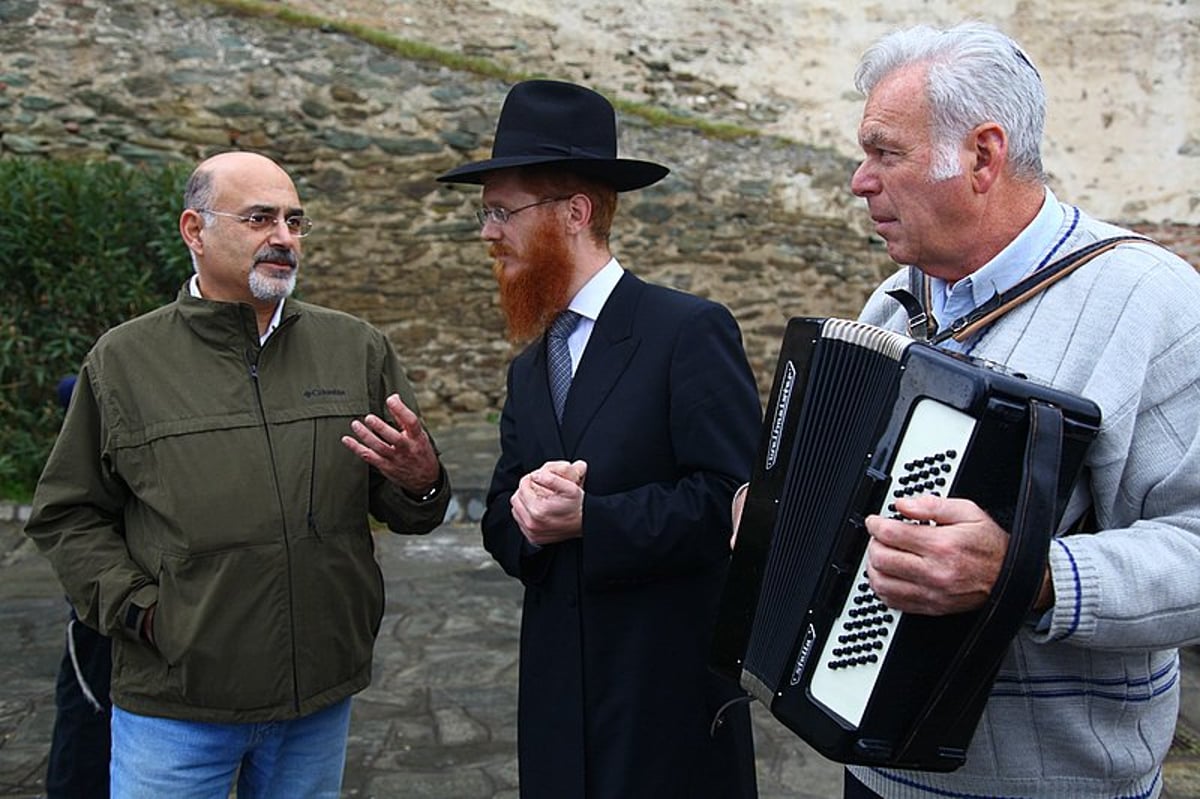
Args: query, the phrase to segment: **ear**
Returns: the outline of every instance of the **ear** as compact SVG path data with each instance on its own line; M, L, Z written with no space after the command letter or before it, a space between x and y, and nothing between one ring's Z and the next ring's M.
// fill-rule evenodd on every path
M587 194L577 193L570 197L566 204L567 208L567 221L569 233L577 233L588 230L591 221L593 207L591 199Z
M972 152L973 158L970 162L970 174L975 191L980 194L986 193L1001 176L1007 163L1007 136L1004 130L998 123L986 122L975 127L968 136L968 145Z
M204 221L200 213L193 209L185 209L182 213L179 220L179 227L180 233L187 247L198 255L203 254L203 241L200 234L204 227Z

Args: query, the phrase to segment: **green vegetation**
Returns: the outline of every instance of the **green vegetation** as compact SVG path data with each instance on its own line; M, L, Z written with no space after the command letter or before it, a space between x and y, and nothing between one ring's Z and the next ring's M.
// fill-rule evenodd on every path
M103 330L170 300L191 272L190 260L178 234L178 215L188 170L183 167L135 168L115 163L88 163L24 159L0 161L0 355L0 497L27 501L59 427L62 417L55 393L59 379L77 372L84 355Z

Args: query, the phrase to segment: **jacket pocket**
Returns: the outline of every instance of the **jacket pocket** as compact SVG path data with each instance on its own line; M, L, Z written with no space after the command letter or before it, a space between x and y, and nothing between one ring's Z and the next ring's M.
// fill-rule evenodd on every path
M272 431L284 448L291 452L306 453L308 457L294 461L297 473L284 478L293 481L288 489L304 513L305 535L320 540L335 536L360 533L366 529L369 509L368 487L369 483L368 466L341 443L341 437L351 434L350 423L354 416L328 415L303 419Z
M359 680L370 671L374 643L385 609L383 576L374 556L371 532L363 531L355 535L343 535L326 539L319 543L312 539L299 543L294 553L295 605L297 637L298 690L302 700Z
M155 641L168 666L168 679L179 701L206 709L249 710L294 704L295 651L292 639L285 560L278 545L272 544L187 556L163 555L160 574L159 603L155 616Z

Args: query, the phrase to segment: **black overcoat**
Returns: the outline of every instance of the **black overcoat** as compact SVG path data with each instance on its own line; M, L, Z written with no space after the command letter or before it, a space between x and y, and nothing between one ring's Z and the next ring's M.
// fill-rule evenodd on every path
M730 504L735 487L748 479L761 419L759 397L735 320L725 307L687 294L648 284L626 272L604 305L578 367L560 425L555 421L548 385L544 339L528 347L510 366L501 425L501 455L492 480L482 526L485 546L506 572L525 584L521 635L518 731L522 799L706 799L737 799L756 796L752 737L745 703L727 709L714 733L710 730L722 704L742 694L736 685L713 674L707 666L712 624L729 558ZM512 518L509 500L521 477L549 460L587 461L582 538L537 549L528 545Z

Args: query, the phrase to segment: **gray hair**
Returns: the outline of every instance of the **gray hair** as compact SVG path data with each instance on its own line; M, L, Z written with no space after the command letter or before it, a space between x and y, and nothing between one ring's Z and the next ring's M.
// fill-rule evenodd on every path
M189 177L184 189L183 198L183 208L199 211L206 225L213 224L215 217L207 212L215 197L215 189L213 177L211 171L201 166L196 169ZM199 266L195 253L189 249L193 270L198 274Z
M190 176L185 187L183 197L183 208L200 210L209 208L215 196L215 187L211 170L200 166Z
M1017 179L1045 182L1040 150L1045 118L1045 91L1039 73L1015 41L990 24L972 22L941 31L924 25L894 32L874 43L862 56L854 77L856 87L865 95L894 70L913 64L928 63L926 90L932 111L932 132L935 150L934 179L958 174L957 149L964 136L974 127L988 121L999 123L1008 137L1011 170Z

